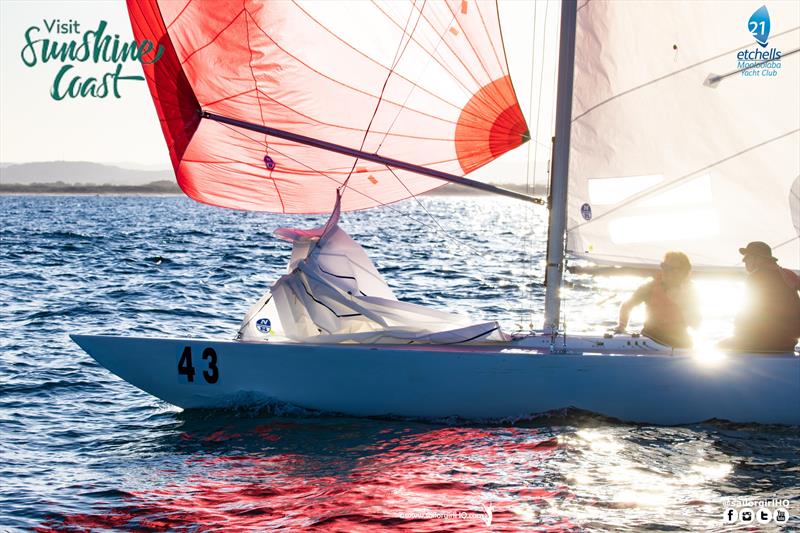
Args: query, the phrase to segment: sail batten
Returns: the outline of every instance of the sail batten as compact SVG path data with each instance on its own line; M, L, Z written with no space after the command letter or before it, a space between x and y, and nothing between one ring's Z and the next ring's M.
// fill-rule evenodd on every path
M330 212L337 185L325 176L343 168L354 168L347 187L363 191L366 195L344 194L342 210L365 209L415 196L444 184L438 175L460 178L529 140L528 130L511 83L503 51L496 2L488 1L469 2L467 10L455 0L352 2L231 1L174 3L163 0L127 1L135 37L165 44L165 56L155 63L143 65L181 188L195 200L225 207L291 213ZM244 137L199 118L204 112L344 147L361 147L364 152L380 154L375 162L400 161L404 170L395 176L383 168L356 169L359 155L351 150L332 151L313 143L273 149L274 136L297 143L283 134ZM230 159L244 165L206 163ZM313 170L300 172L296 161Z

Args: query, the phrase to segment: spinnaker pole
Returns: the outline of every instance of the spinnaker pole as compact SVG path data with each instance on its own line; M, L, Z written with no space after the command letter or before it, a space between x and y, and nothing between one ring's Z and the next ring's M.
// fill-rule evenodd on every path
M314 147L382 164L390 167L409 171L476 189L542 205L546 202L540 198L526 195L467 178L394 159L337 144L274 128L260 125L208 112L202 110L201 117L233 126Z
M572 107L577 5L576 0L562 0L560 27L560 35L556 111L555 142L549 202L548 244L545 277L546 290L544 328L545 333L555 336L559 333L561 300L560 295L564 262L566 222L567 218L568 180Z

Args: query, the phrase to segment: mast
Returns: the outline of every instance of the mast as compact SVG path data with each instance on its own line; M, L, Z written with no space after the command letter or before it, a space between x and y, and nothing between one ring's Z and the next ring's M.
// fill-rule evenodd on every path
M560 36L556 112L555 141L549 202L548 242L545 277L546 288L544 330L546 334L557 335L560 327L560 309L561 305L560 292L563 271L566 223L571 122L577 5L576 0L562 0L560 27Z
M265 134L341 154L355 157L395 168L406 170L445 181L537 204L545 204L542 199L498 187L474 180L421 166L367 152L275 128L260 125L205 111L201 111L201 118L213 120L222 123L252 131Z

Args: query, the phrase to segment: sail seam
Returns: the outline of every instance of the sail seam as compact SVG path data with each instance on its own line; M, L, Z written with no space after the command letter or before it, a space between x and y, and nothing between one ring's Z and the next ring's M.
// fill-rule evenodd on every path
M253 92L257 89L255 88L244 91L237 94L230 95L210 102L204 103L200 103L201 107L206 107L214 105L219 103L225 101Z
M198 48L193 51L180 62L182 67L191 58L196 54L202 50L206 48L212 44L229 28L233 25L236 21L245 11L244 7L229 23L212 38L209 42Z
M681 182L698 174L721 164L729 161L758 148L762 147L796 133L800 132L800 129L794 129L785 133L749 147L705 166L673 179L664 183L660 183L632 196L626 201L594 217L589 221L584 222L567 229L567 231L573 231L582 227L593 223L625 207L641 200L655 193L671 188Z
M480 91L473 91L464 84L448 65L446 65L437 59L437 63L455 80L465 90L467 95L473 95ZM465 71L472 79L478 88L483 87L481 83L468 68L464 63L459 56L445 40L445 44L448 49L459 62ZM376 5L379 11L385 15L394 25L399 27L399 24L387 14L378 6ZM422 16L425 21L431 28L435 28L428 18L423 15ZM414 42L422 49L427 51L427 49L418 41L414 38ZM482 100L488 107L495 102L488 102L483 99Z
M748 45L743 45L687 66L634 87L612 96L601 102L591 107L572 119L572 122L576 122L585 116L599 108L614 100L643 88L649 86L707 63L733 53L746 47ZM797 31L800 27L796 27L774 35L772 39L792 32Z
M360 313L343 314L341 315L339 314L333 309L321 301L315 298L311 293L305 283L301 283L306 293L313 301L326 308L338 318L350 318L358 316L364 316Z
M250 42L248 17L253 20L252 16L246 8L246 0L243 0L243 9L245 13L245 24L247 44L249 55L249 59L248 66L252 76L255 89L256 99L258 103L262 126L266 126L261 98L259 96L260 92L252 64L253 56L253 50ZM286 213L285 205L276 180L272 176L274 165L273 169L267 168L269 178L272 182L281 205L282 212ZM264 135L264 146L267 157L269 152L269 144L266 133Z
M177 21L192 2L194 0L188 0L187 2L181 10L171 22L166 26L166 30L168 31L173 25Z
M489 82L493 82L494 80L485 65L480 55L473 44L468 37L463 27L457 17L455 21L458 26L459 27L464 38L469 45L482 68ZM486 99L487 102L496 106L496 111L502 112L505 107L502 102L499 102L490 97ZM484 84L482 84L476 79L476 82L479 87L475 94L479 94ZM446 4L451 13L453 13L452 8L448 2ZM466 69L466 67L460 57L456 54L459 60ZM448 48L453 51L447 43ZM472 76L474 80L476 77Z
M415 82L410 82L411 89L406 96L401 107L398 110L392 122L380 142L376 151L381 149L389 134L389 133L396 123L400 115L404 109L414 109L412 108L406 107L406 104L414 92L420 86ZM429 56L424 67L420 72L420 78L429 67L444 38L444 36L447 30L445 27L438 35L438 39L433 51ZM481 118L468 111L464 110L462 112L479 119ZM446 122L457 126L457 122L450 121ZM451 24L453 19L448 24L448 26Z
M277 149L273 145L272 151L306 168L312 172L328 179L341 186L342 182L333 177L302 162ZM250 137L240 130L222 122L218 122L233 131L254 142L259 143L262 142ZM376 204L382 204L378 200L359 190L351 186L348 188ZM398 213L403 214L399 211L387 204L383 204ZM324 212L320 212L320 214L329 213L328 210ZM404 200L406 198L401 198L396 201Z
M498 67L502 70L503 68L503 62L501 62L500 57L495 47L495 42L491 39L489 39L490 44ZM476 2L475 9L478 14L480 20L484 30L487 35L491 35L490 34L483 17L480 8L480 2ZM500 25L499 14L499 10L497 13L498 29L500 33L502 41L502 33ZM507 74L509 71L506 67ZM451 12L453 12L451 7ZM497 5L495 2L495 6Z
M369 133L369 131L361 128L336 124L323 121L305 114L277 100L261 90L257 88L257 91L266 98L278 105L308 120L321 125L336 128L348 130L361 133L364 132ZM380 134L386 133L388 135L405 138L426 140L448 142L452 142L452 139L446 138L423 137L407 134L377 131L373 131L373 133ZM476 127L475 129L481 129Z
M339 36L332 32L314 17L295 2L294 2L299 10L326 32L364 58L380 67L389 70L386 66L366 54L345 41ZM423 87L419 86L420 89L427 94L443 103L457 109L459 107L449 100L433 93ZM416 85L411 80L400 74L397 74L398 77L412 84ZM460 81L459 82L465 91L469 91ZM453 74L440 63L439 63L448 73Z
M372 115L363 136L359 150L363 151L368 136L372 125L379 109L387 86L391 77L405 52L418 25L427 1L423 0L422 6L419 10L419 15L410 33L407 32L408 25L411 20L413 12L413 7L416 7L416 0L415 0L405 25L403 29L401 39L392 62L392 66L387 75L382 87L379 97ZM345 189L360 158L356 157L353 162L352 167L342 187L343 191ZM408 35L408 40L405 40L405 35Z
M336 84L343 86L370 97L378 99L379 96L353 86L331 77L308 64L282 47L259 25L257 21L253 18L254 24L263 34L269 38L274 45L288 56L304 66L313 72ZM436 116L414 108L405 106L405 102L402 104L384 98L384 101L399 107L399 111L407 109L418 114L450 124L456 124L454 121L441 117ZM396 73L396 71L393 73L398 77L409 83L413 88L419 87L416 83Z

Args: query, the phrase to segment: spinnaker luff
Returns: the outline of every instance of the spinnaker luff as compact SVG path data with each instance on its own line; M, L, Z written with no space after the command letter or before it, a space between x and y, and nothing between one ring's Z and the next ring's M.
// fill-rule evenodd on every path
M128 0L128 8L135 37L163 44L164 54L157 62L143 65L179 184L187 195L200 202L230 208L289 213L328 213L333 207L336 189L349 178L347 191L342 200L342 210L364 209L401 200L443 185L443 181L251 131L200 117L203 111L259 125L268 126L456 175L469 173L528 140L528 130L509 76L496 2L456 0L444 2L262 2L250 1L182 2Z

